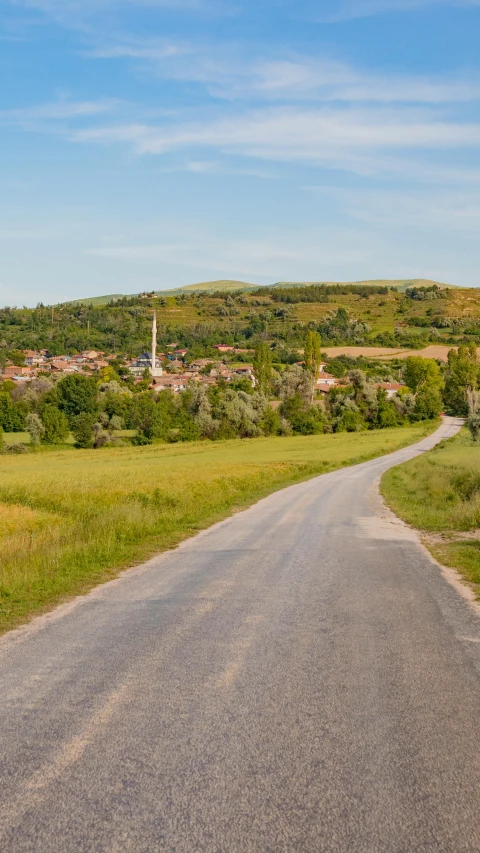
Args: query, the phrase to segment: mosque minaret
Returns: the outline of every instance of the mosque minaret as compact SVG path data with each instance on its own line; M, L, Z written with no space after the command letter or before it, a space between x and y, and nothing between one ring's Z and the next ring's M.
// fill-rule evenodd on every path
M153 315L152 334L152 338L151 361L151 375L153 378L163 376L163 371L161 366L157 366L157 360L156 356L157 346L157 331L156 314L155 310Z

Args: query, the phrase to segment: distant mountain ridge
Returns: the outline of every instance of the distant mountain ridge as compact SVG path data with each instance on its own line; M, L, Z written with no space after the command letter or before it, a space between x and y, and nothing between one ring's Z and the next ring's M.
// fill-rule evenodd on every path
M441 288L449 288L458 286L420 278L416 279L387 280L389 279L351 281L347 282L335 281L282 281L269 285L264 285L236 280L221 280L196 283L169 290L162 290L154 291L155 295L159 297L177 296L184 293L202 292L206 293L223 292L247 292L259 289L263 287L277 288L318 286L323 285L329 286L342 285L382 286L393 287L402 293L410 287L425 287L436 285ZM141 294L116 294L72 300L64 304L78 303L94 305L103 305L122 298L136 296Z

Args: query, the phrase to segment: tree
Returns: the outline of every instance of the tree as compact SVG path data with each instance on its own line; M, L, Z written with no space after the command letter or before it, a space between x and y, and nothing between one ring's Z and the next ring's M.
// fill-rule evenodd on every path
M404 375L405 383L415 395L425 386L439 390L443 387L443 382L441 372L437 363L434 359L426 358L419 356L409 356L406 360Z
M25 426L25 418L23 404L19 403L14 403L9 393L5 391L0 393L0 424L5 432L18 432L23 430Z
M377 392L377 409L376 409L374 425L380 428L397 426L402 422L398 412L393 402L389 400L384 389L379 388Z
M448 412L455 415L464 416L468 415L468 389L476 390L478 386L479 372L475 343L468 346L462 345L458 347L458 352L452 349L448 354L448 361L446 375L444 399L446 408Z
M468 405L468 416L466 424L470 431L472 438L475 442L479 440L480 436L480 394L478 390L470 388L467 393Z
M311 380L311 402L313 402L316 381L318 376L321 362L321 338L318 332L313 331L309 331L306 337L304 351L304 361L306 371L310 374Z
M96 421L95 415L91 413L86 412L76 416L73 420L72 425L72 429L75 439L75 446L78 448L92 448L93 446L95 437L94 432L94 428Z
M41 420L44 428L44 432L41 441L45 444L59 444L65 441L69 433L69 423L65 414L52 404L46 404L42 413Z
M158 437L158 417L160 410L157 413L157 408L155 400L151 392L144 392L133 397L130 415L130 426L138 431L135 443L150 443L154 437Z
M411 418L413 420L423 420L437 418L443 410L443 400L440 391L436 388L426 383L415 396L415 404Z
M263 394L268 395L270 391L272 376L272 356L270 348L266 343L262 342L257 345L253 364L256 383L256 388Z
M26 428L30 436L32 445L37 445L40 443L45 432L45 428L38 414L34 412L30 412L26 418Z
M61 380L56 387L59 408L63 411L70 420L81 414L87 413L94 414L97 409L97 385L96 380L92 377L75 374L67 376Z

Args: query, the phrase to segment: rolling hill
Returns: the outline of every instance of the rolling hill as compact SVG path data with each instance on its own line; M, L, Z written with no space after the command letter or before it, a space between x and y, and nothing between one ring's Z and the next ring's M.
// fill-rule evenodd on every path
M323 281L281 281L268 286L273 288L306 287L314 285L325 285L329 286L342 285L384 286L393 287L400 292L404 292L410 287L426 287L436 285L441 288L449 288L457 286L424 279L411 279L395 280L383 279L379 280L353 281L347 282ZM225 292L249 292L260 288L264 285L236 280L217 280L197 283L169 290L158 290L154 292L156 297L172 297L185 293L202 292L206 293ZM72 300L64 304L81 303L85 305L104 305L122 298L125 296L132 297L140 294L116 294Z

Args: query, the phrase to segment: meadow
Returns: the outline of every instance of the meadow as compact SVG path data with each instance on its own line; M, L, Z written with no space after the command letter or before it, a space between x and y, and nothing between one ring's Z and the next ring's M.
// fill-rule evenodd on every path
M174 546L185 538L282 487L322 473L388 453L421 439L437 427L436 421L411 426L356 433L177 444L156 444L143 447L122 447L76 452L72 447L0 458L0 632L12 628L37 614L116 575L123 568L139 562L153 554Z
M458 436L442 443L426 454L387 471L382 479L381 491L392 510L408 523L423 532L425 543L434 556L443 564L458 569L463 576L473 587L480 599L480 539L478 535L480 528L480 445L474 443L465 427Z

